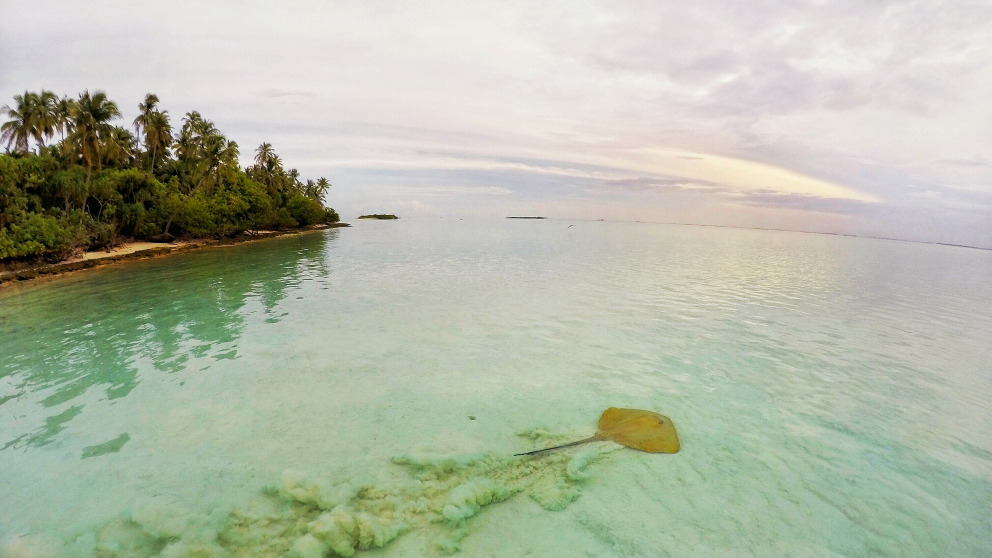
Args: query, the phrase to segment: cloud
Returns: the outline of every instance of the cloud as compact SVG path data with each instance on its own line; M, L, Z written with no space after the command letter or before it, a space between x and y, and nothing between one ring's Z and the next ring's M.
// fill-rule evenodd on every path
M715 192L727 192L727 188L711 182L705 182L693 181L681 178L659 178L637 177L605 181L606 186L611 186L634 192L650 191L655 192L669 192L696 189L703 189Z
M825 198L817 196L784 194L772 191L755 191L741 195L739 203L752 206L757 206L798 209L822 213L830 213L844 215L859 215L864 213L871 204L860 200L837 198Z
M277 88L263 89L257 93L261 97L277 98L288 97L314 97L317 95L312 91L291 91Z
M935 162L937 163L955 166L966 167L979 167L981 168L992 167L992 158L980 155L976 155L970 158L954 159L944 159Z
M392 194L401 197L415 196L428 198L435 197L441 197L445 198L453 196L499 196L513 194L514 191L506 188L495 186L427 186L423 187L401 186L390 186L386 188Z
M813 195L782 192L769 189L749 190L738 189L711 182L695 181L677 178L640 178L606 181L607 186L620 188L633 193L641 193L648 192L661 195L672 194L684 194L690 192L705 192L724 203L760 207L800 209L820 213L830 213L842 215L857 215L863 213L868 202L863 200L847 198L832 198Z
M873 225L905 231L922 210L948 231L932 228L927 234L986 238L992 223L954 216L990 209L992 143L986 125L992 118L992 4L942 1L687 3L554 1L537 4L515 0L487 5L451 3L382 6L365 2L289 2L281 5L231 0L148 4L111 0L41 0L5 5L0 24L0 95L44 87L66 94L102 87L119 103L129 123L146 91L156 92L173 117L198 109L247 152L264 141L274 145L286 164L308 175L327 175L336 185L331 203L360 204L359 196L386 185L421 190L432 212L463 210L475 198L489 210L492 196L586 212L636 214L627 201L678 198L685 212L718 221L728 200L755 209L755 219L771 219L774 208L820 220L824 227L849 226L836 218L869 203ZM512 190L513 196L460 189L491 187Z

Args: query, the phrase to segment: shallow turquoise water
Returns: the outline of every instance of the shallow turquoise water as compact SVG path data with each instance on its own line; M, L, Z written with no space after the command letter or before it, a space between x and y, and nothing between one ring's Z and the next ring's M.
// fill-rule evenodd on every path
M402 220L356 223L354 227L115 266L0 289L0 556L283 555L288 549L305 556L304 536L327 542L314 522L336 508L369 515L371 556L431 556L461 548L462 555L771 556L992 556L992 348L992 253L980 250L792 233L603 222ZM608 406L646 408L669 415L678 427L683 450L675 455L649 455L600 443L535 460L511 459L509 454L593 433L599 414Z

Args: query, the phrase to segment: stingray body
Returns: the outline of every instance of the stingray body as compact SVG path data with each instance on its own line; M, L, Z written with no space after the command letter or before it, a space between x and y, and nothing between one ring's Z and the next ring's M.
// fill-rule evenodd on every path
M519 454L517 456L534 454L594 441L610 440L631 448L652 453L677 453L681 446L673 423L668 417L650 411L610 407L600 417L598 426L599 430L594 436L566 444Z

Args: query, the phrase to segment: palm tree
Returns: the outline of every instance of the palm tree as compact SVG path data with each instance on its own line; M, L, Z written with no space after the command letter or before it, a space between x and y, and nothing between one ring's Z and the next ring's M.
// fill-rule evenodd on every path
M331 185L327 179L322 177L317 180L316 185L316 189L314 199L323 204L323 199L328 190Z
M220 160L223 165L229 167L238 167L240 154L238 143L226 139L223 149L221 153Z
M201 183L211 177L211 172L214 179L214 184L219 183L220 179L219 175L221 168L233 166L237 165L239 151L237 143L226 139L225 137L219 134L213 134L204 138L204 143L202 151L202 172Z
M86 183L88 187L94 162L96 163L98 170L102 168L101 156L102 152L101 146L112 134L112 127L108 122L114 118L122 116L116 104L108 99L103 91L97 91L91 95L87 89L79 98L72 115L73 132L70 138L77 148L86 169Z
M315 181L308 179L301 190L305 196L323 204L323 197L330 186L329 181L323 177Z
M129 131L119 126L113 126L104 139L102 157L110 164L121 166L127 165L135 155L137 141L133 134Z
M270 143L264 142L256 149L255 162L259 167L265 168L270 160L276 155Z
M284 172L282 168L281 159L274 151L271 144L266 142L261 144L256 150L256 154L254 159L255 164L245 170L252 179L263 183L271 191L282 190L282 179Z
M13 119L2 127L3 139L8 142L8 150L14 142L26 152L30 151L28 140L32 138L37 142L39 154L45 145L47 140L54 136L55 131L59 126L58 97L51 91L44 90L39 94L26 91L23 95L15 95L16 109L12 109L8 106L2 109L13 117Z
M73 100L68 97L62 97L56 101L54 111L56 118L56 126L62 135L62 139L64 140L68 129L71 123L71 116L73 112L75 103Z
M33 128L33 114L34 110L32 106L35 102L36 95L27 91L22 95L15 95L14 100L17 108L12 108L8 105L3 107L0 111L8 114L12 119L0 126L0 141L6 142L8 152L13 145L15 152L21 148L26 154L29 150L29 138L34 135Z
M302 185L299 181L300 172L296 169L290 169L286 174L286 181L287 183L285 189L301 191L302 189Z
M45 144L45 138L49 139L54 136L55 130L58 125L58 121L57 108L58 98L53 92L46 90L42 90L41 94L32 94L34 103L31 109L32 134L38 145L38 152L40 153Z
M157 153L172 142L171 133L171 127L168 122L167 111L157 111L157 105L160 99L154 94L148 92L143 103L139 103L139 114L133 122L136 133L144 133L144 140L146 151L149 157L149 170L153 170ZM168 140L164 139L165 134L169 136Z
M238 153L236 143L228 142L224 136L220 134L212 122L204 119L198 112L193 111L186 114L183 124L176 142L177 155L185 171L190 178L190 184L195 184L193 190L199 188L212 171L216 170L221 161L233 154L233 159L237 159Z
M201 158L207 138L220 134L210 120L204 120L198 111L191 111L185 115L183 124L176 142L177 148L177 156L187 164L195 166Z
M267 159L264 166L262 167L266 182L266 186L271 190L274 189L278 191L282 190L282 183L281 178L284 174L281 161L281 156L274 154Z
M281 162L281 158L278 154L274 154L268 160L265 165L265 170L271 175L275 176L283 173L283 170Z
M177 154L191 179L189 183L194 185L169 217L163 230L163 236L168 237L172 221L198 190L211 183L220 183L220 169L229 166L237 166L239 151L236 143L228 140L218 132L211 121L203 119L198 112L194 111L186 114L177 142Z
M146 130L152 114L156 112L156 107L160 99L154 94L148 92L143 103L139 103L139 114L133 122L136 133L140 133L145 130Z
M172 130L167 111L155 111L149 115L149 119L145 127L145 144L150 156L150 170L154 170L156 159L159 153L163 153L167 154L172 142Z

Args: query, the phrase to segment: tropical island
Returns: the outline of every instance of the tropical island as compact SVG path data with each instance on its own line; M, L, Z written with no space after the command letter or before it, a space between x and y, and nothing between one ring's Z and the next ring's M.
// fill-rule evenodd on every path
M389 220L394 220L399 218L395 215L391 214L369 214L365 215L358 216L358 219L366 219Z
M196 111L186 113L175 127L168 111L159 109L159 97L149 93L141 104L132 131L112 121L122 117L118 106L101 91L80 93L75 100L45 90L14 95L14 104L1 109L9 119L0 126L0 142L5 144L5 153L0 155L0 270L33 263L62 261L83 251L104 249L132 241L170 242L179 239L223 239L260 231L287 231L337 224L340 216L322 203L331 183L325 178L303 180L296 168L287 170L269 142L257 146L253 163L245 169L239 166L240 147Z

